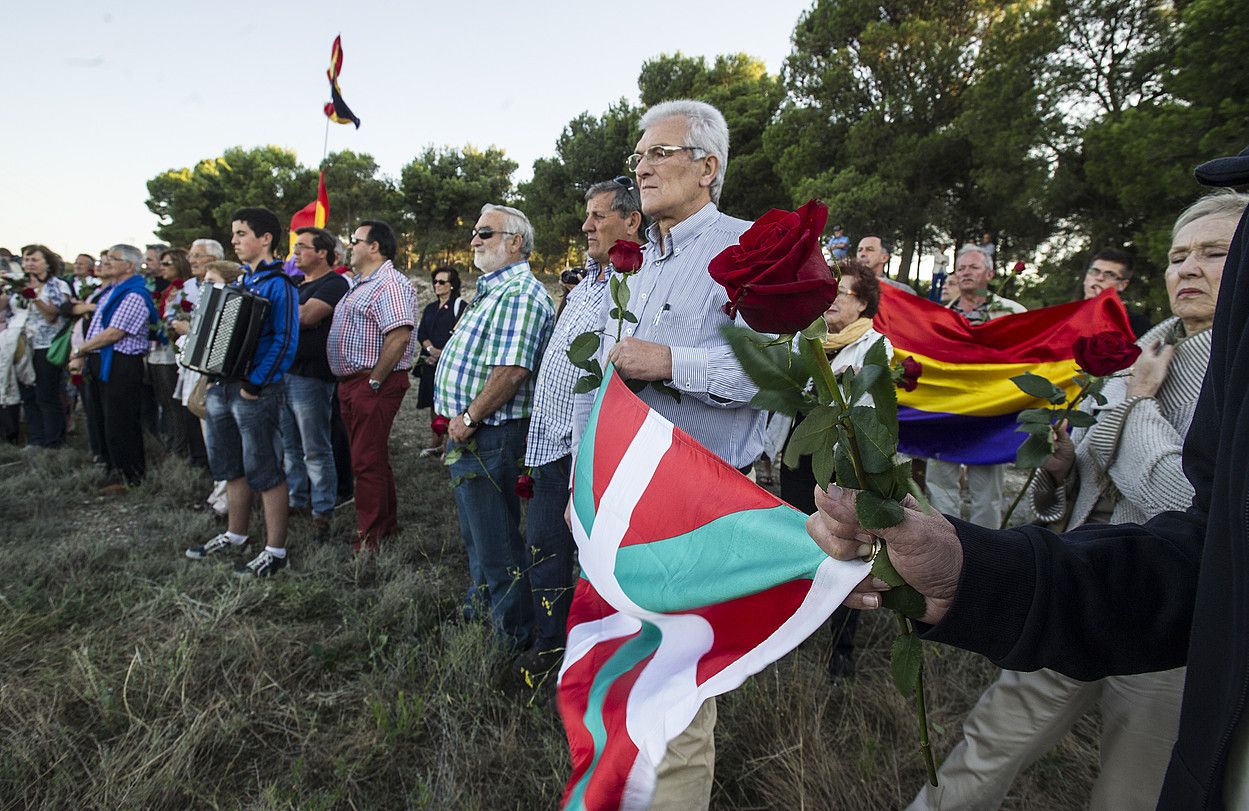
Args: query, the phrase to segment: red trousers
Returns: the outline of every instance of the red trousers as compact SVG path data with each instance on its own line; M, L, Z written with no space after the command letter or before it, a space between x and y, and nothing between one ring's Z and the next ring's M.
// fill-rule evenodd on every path
M352 469L355 477L355 502L358 524L357 546L376 547L378 540L397 532L397 501L395 480L389 460L389 438L394 419L410 384L408 371L393 371L375 393L364 376L342 381L337 385L342 418L348 433L351 452Z

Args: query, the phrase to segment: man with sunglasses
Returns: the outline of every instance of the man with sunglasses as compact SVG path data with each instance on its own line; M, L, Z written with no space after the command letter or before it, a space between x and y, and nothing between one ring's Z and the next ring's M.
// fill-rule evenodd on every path
M722 113L706 103L689 100L663 102L647 110L639 123L644 133L626 164L635 174L643 213L654 222L645 232L642 267L629 279L630 309L638 323L620 323L622 340L615 343L618 321L609 317L610 298L605 296L602 318L605 336L598 357L604 369L609 361L624 378L657 382L680 392L680 400L663 389L647 386L637 396L722 459L747 474L763 450L766 413L749 406L758 389L741 368L720 329L732 321L721 309L726 293L707 273L709 261L725 248L734 245L752 223L723 214L717 209L728 159L729 132ZM704 701L688 728L670 743L667 754L659 765L652 808L691 811L709 807L714 770L715 700ZM574 443L580 440L593 403L593 393L575 396Z
M474 617L479 606L487 609L500 644L518 653L529 646L533 623L524 541L520 532L519 497L515 491L533 404L535 372L553 323L554 309L550 296L532 273L527 259L533 248L533 229L527 217L514 207L486 204L470 234L475 266L482 272L474 297L442 351L435 375L435 413L451 415L449 458L461 533L467 551L470 579L464 616Z
M572 569L574 541L563 515L568 502L573 426L573 388L581 374L568 358L567 351L579 334L600 329L611 267L608 252L618 239L637 242L644 222L638 190L630 177L622 177L593 184L585 194L586 217L581 228L587 239L586 278L566 295L555 329L541 360L526 446L525 463L532 471L534 489L526 520L528 571L533 601L536 637L532 648L519 661L522 676L535 687L561 662L574 583Z
M328 365L338 380L338 396L342 418L348 432L352 468L355 478L355 501L358 528L354 551L376 551L380 540L397 532L397 492L389 457L389 440L392 424L410 384L408 372L416 349L417 295L409 280L393 267L398 243L389 224L380 220L364 220L350 239L350 262L357 280L333 309L333 319L326 342Z

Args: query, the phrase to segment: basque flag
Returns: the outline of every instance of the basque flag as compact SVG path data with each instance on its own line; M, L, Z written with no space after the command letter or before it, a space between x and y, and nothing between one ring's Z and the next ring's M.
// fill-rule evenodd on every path
M341 35L335 37L332 47L330 64L327 74L329 81L332 100L324 106L324 113L331 120L337 123L344 124L353 123L358 130L361 122L359 118L355 116L342 98L338 82L338 76L341 70L343 57L341 42Z
M959 314L946 307L886 285L881 285L881 302L873 324L893 345L895 362L910 356L924 365L915 391L899 390L899 452L915 456L973 465L1013 463L1026 434L1016 431L1019 411L1050 405L1023 392L1010 379L1028 371L1046 378L1073 395L1079 390L1074 381L1078 367L1073 355L1073 345L1076 338L1110 330L1121 331L1131 343L1134 339L1124 306L1113 290L1091 300L1068 303L1001 317L974 327Z
M647 809L654 794L656 769L669 743L688 726L705 699L730 691L795 647L821 626L871 567L863 561L842 562L828 557L807 535L804 515L753 483L638 399L609 367L575 459L570 513L582 571L571 606L565 655L559 676L557 698L574 764L562 802L570 809Z

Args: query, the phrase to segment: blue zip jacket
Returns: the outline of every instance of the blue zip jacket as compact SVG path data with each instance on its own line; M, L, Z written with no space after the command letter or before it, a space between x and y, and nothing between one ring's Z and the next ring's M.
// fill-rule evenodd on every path
M251 394L258 395L263 387L280 381L294 361L299 338L298 297L295 286L285 273L281 262L260 263L255 270L245 266L245 272L238 282L239 286L265 298L270 302L270 308L242 388Z

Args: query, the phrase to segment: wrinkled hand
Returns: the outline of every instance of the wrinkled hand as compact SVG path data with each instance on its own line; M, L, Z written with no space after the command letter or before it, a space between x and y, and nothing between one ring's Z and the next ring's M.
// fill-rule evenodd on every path
M827 495L817 487L815 497L817 512L808 518L807 531L823 551L841 561L869 556L873 548L873 534L887 542L890 560L900 575L926 598L925 623L936 624L945 616L957 591L963 562L962 546L951 523L940 514L920 512L915 501L910 495L903 503L906 518L895 527L875 530L870 534L859 526L855 511L857 491L830 485ZM870 575L857 585L844 602L847 607L868 610L881 607L879 592L889 588L884 582Z
M436 362L440 357L442 353L442 349L435 347L431 347L428 351L429 359Z
M1042 469L1049 473L1059 483L1063 482L1069 473L1075 461L1075 447L1066 429L1066 422L1064 421L1050 429L1054 452L1042 465Z
M1154 396L1167 376L1174 353L1174 346L1157 341L1153 347L1146 347L1133 366L1127 388L1127 396Z
M461 444L467 443L477 428L467 427L459 415L452 418L448 427L448 435L454 441Z
M607 357L608 361L614 364L621 376L627 379L651 381L663 381L672 379L672 360L671 349L665 345L634 338L628 336L612 347Z

